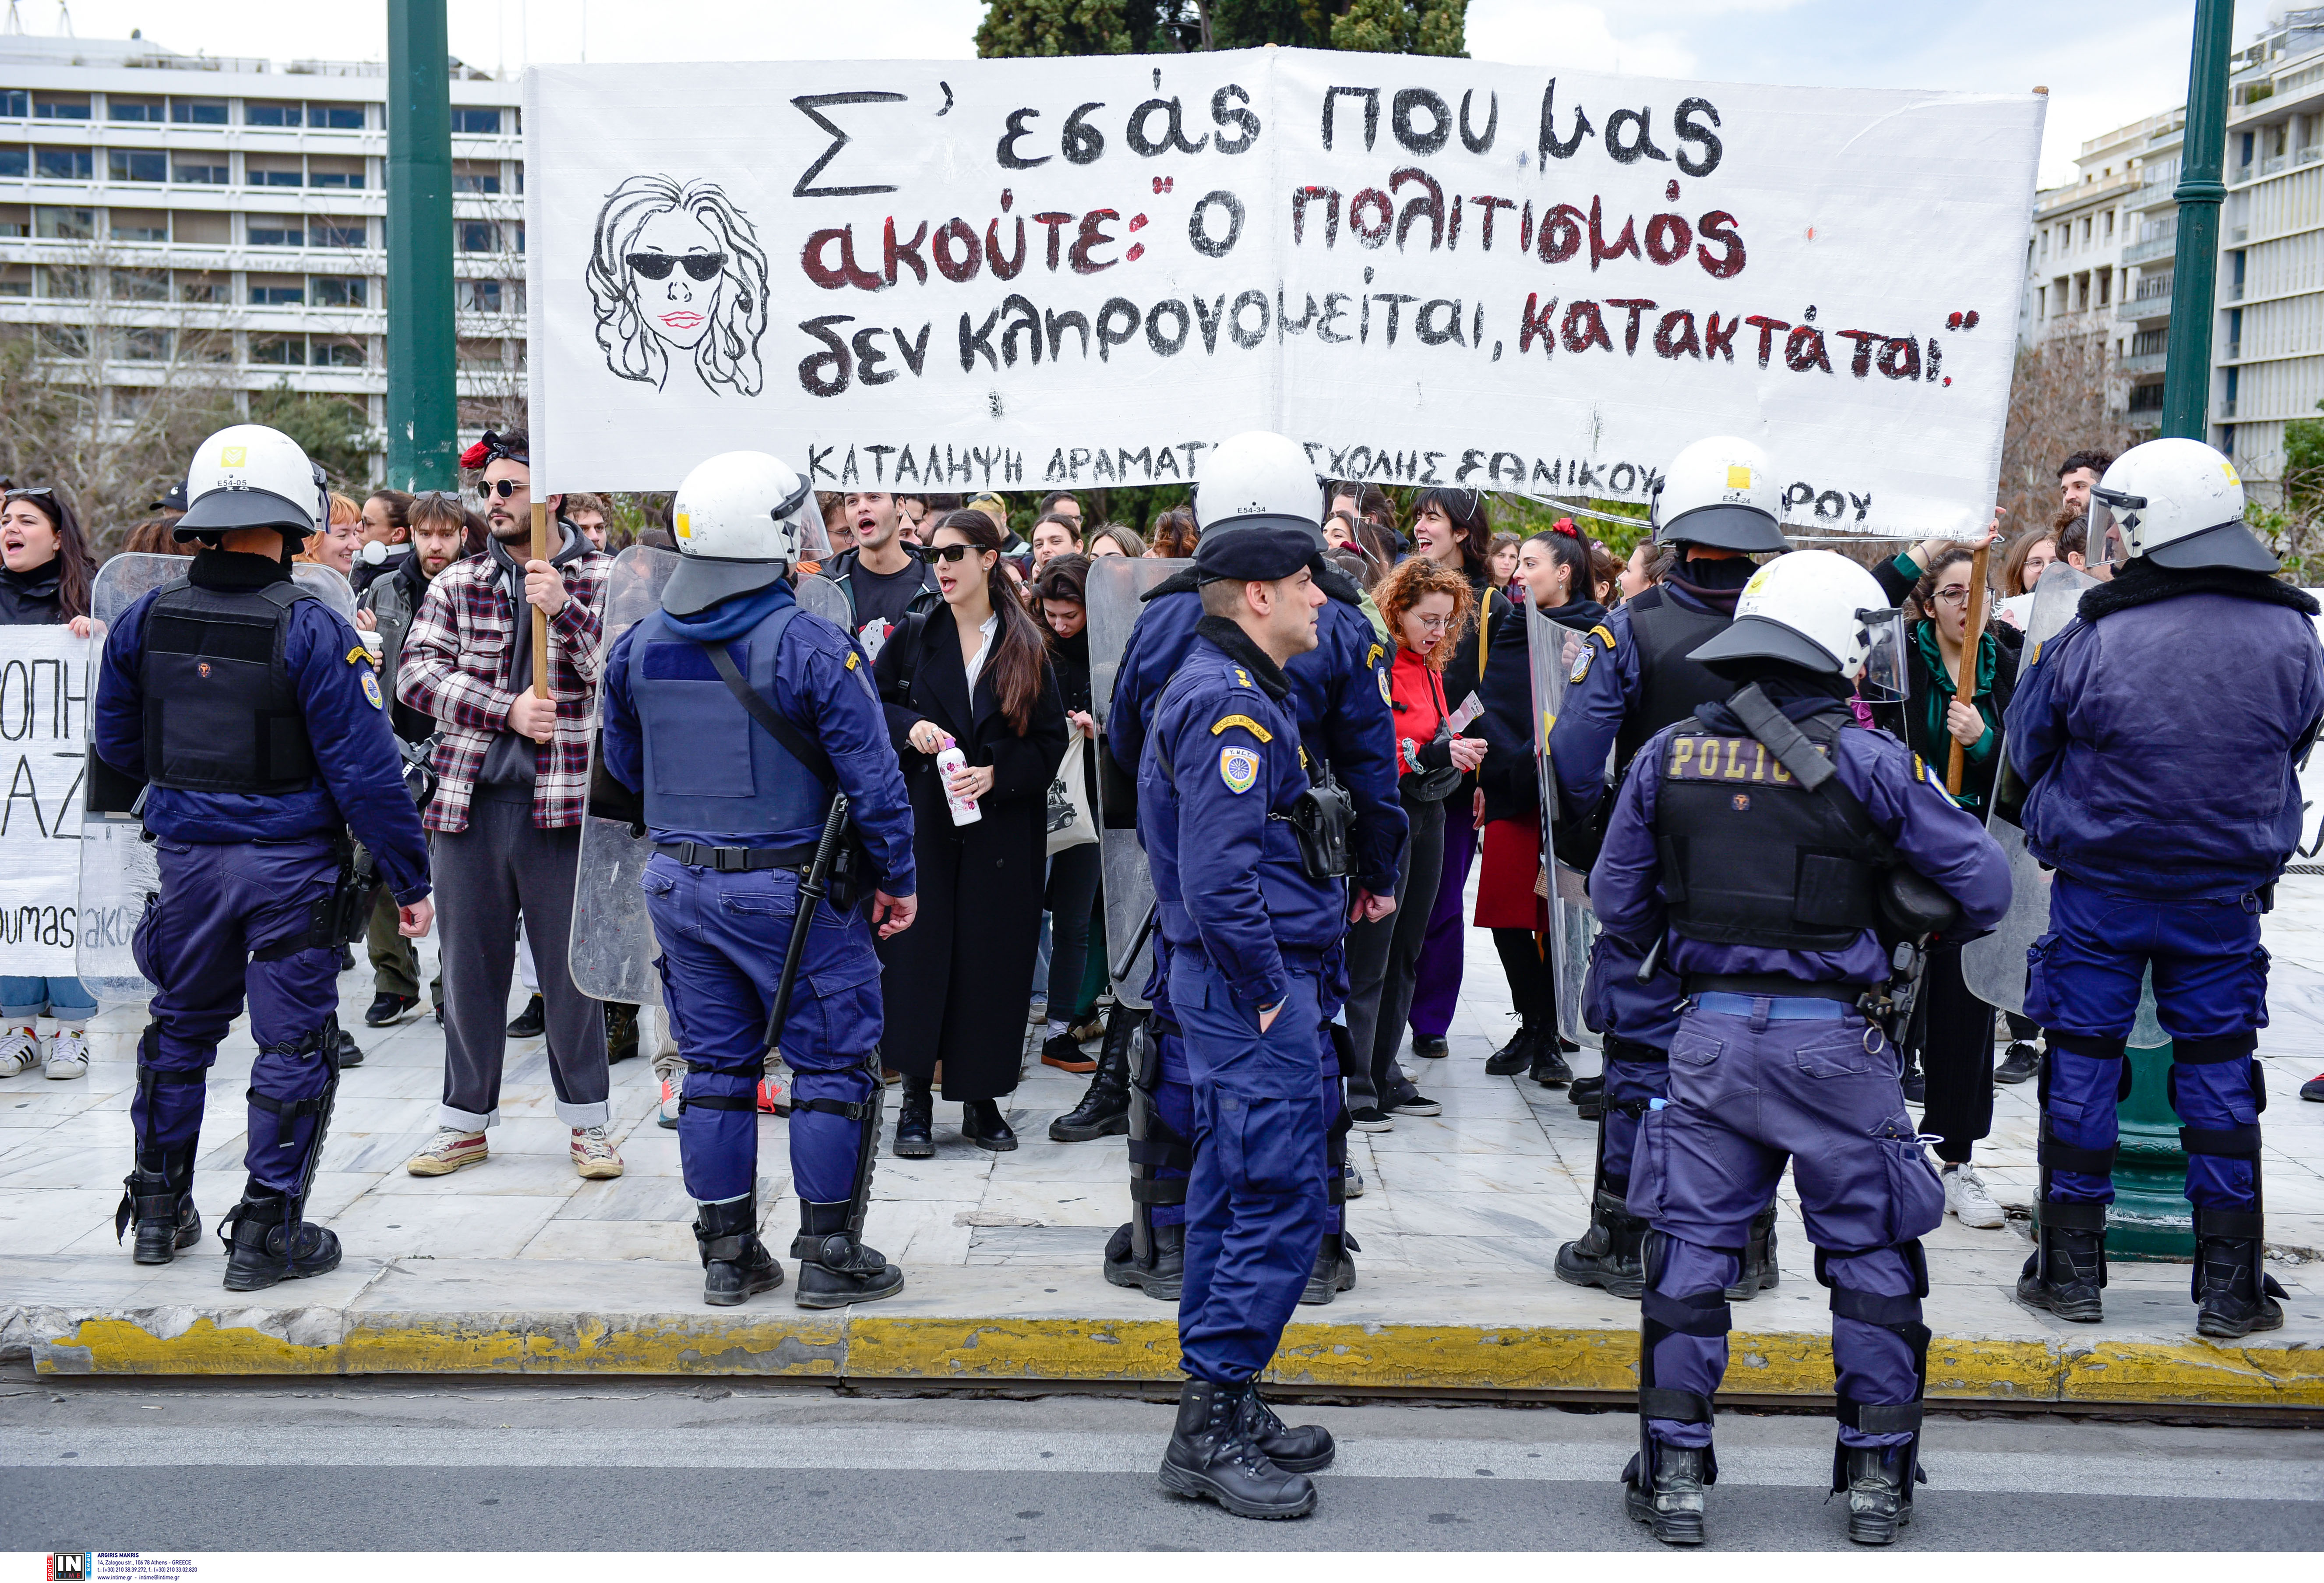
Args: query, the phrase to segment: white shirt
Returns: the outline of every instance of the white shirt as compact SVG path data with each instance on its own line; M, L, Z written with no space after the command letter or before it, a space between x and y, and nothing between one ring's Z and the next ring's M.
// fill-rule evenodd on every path
M966 674L967 684L972 696L982 667L991 653L1000 622L997 612L983 622L980 628L982 641L975 654L967 661Z

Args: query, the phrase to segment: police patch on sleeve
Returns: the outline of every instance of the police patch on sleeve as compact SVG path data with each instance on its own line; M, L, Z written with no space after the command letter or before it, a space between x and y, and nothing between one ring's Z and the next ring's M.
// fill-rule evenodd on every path
M1378 674L1379 690L1384 703L1393 708L1393 701L1389 674L1383 669Z
M1572 663L1569 675L1569 685L1582 684L1589 672L1597 651L1594 647L1585 643Z
M1249 792L1257 782L1260 759L1256 752L1248 748L1229 746L1221 750L1219 769L1222 780L1230 792L1239 795Z
M385 702L375 673L366 669L361 674L361 685L364 697L374 709L383 709Z

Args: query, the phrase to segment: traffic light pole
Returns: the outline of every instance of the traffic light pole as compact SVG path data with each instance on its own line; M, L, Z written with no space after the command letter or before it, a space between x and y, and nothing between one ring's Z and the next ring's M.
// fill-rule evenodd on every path
M388 0L389 42L387 207L387 477L390 486L406 490L456 487L456 407L447 0Z

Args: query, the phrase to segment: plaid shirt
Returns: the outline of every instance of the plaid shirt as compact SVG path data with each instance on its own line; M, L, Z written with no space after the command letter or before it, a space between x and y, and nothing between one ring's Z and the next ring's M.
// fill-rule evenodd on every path
M475 781L494 736L507 728L519 623L497 568L488 554L456 561L435 578L406 637L396 688L398 700L438 720L444 729L433 760L440 782L423 821L430 831L465 831ZM549 623L549 691L558 711L554 737L537 748L533 824L544 829L579 826L585 813L589 738L601 661L602 614L612 557L592 550L561 567L568 601Z

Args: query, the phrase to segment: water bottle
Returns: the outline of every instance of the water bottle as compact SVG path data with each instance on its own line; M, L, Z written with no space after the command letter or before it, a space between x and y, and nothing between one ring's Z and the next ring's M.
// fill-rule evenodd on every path
M953 822L957 827L982 821L981 809L974 799L956 796L950 791L950 778L966 769L965 756L951 735L943 735L939 750L936 757L936 765L945 784L945 794Z

